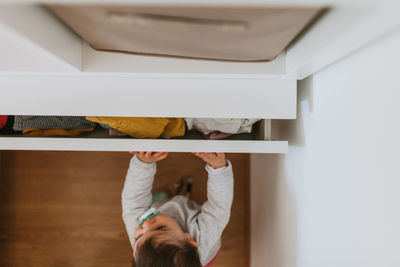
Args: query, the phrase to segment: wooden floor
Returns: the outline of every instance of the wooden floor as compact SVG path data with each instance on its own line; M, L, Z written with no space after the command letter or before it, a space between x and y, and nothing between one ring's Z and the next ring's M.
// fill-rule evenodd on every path
M131 250L121 216L120 195L130 157L129 153L105 152L58 152L2 151L0 155L0 267L7 267L52 266L50 267L130 266ZM222 248L213 266L220 267L249 266L249 154L227 154L233 165L235 177L235 193L230 222L223 235ZM173 189L174 184L182 175L190 175L194 177L192 198L201 204L206 198L206 174L203 161L188 153L172 153L168 158L159 163L154 188L156 190L163 188Z

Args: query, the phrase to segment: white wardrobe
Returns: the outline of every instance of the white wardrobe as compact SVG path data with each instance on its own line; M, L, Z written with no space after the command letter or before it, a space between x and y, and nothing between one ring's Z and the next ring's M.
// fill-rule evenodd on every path
M80 138L37 138L0 136L0 150L65 150L118 151L141 150L186 152L197 151L213 151L251 153L251 266L291 267L328 266L399 266L398 243L400 232L397 228L400 223L398 190L400 173L398 107L399 91L399 48L400 5L393 1L355 1L260 1L190 1L190 5L247 5L303 7L308 6L326 8L325 13L292 42L278 57L268 62L230 62L123 54L95 50L61 22L42 5L51 1L16 0L0 2L0 89L1 95L0 114L9 115L126 116L149 117L250 118L264 119L253 132L240 140L162 139L153 140L108 138L100 133ZM123 0L122 4L188 4L181 1L147 1ZM107 3L109 1L73 0L79 4ZM54 0L50 3L66 3L71 1Z

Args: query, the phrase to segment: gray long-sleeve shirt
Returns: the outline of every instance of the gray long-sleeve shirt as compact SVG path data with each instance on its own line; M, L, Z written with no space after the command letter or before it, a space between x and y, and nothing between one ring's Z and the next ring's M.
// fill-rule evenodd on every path
M152 206L152 198L151 191L156 169L156 163L149 164L141 162L135 155L131 160L122 194L122 202L123 218L132 247L134 244L134 233L140 222L139 217L145 213L150 207L154 207L160 212L169 216L175 220L184 232L188 232L193 239L199 244L198 250L200 258L202 264L205 265L214 258L220 247L221 243L221 235L229 220L233 196L233 175L231 163L228 160L228 166L218 169L214 169L207 165L205 166L208 173L207 194L208 199L202 206L190 201L187 197L181 196L175 196L169 201L162 204L154 203Z

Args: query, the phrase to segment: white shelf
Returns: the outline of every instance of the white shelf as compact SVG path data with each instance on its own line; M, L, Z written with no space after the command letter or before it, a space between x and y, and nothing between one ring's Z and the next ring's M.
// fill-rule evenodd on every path
M241 153L287 153L288 149L288 141L277 141L265 140L271 137L269 133L271 125L269 120L262 120L254 125L252 133L246 134L237 134L222 140L207 140L198 131L189 131L183 137L151 139L137 139L129 137L108 137L108 130L98 126L94 132L76 137L25 137L21 135L0 135L0 150L54 150L77 151L160 151L183 152L218 152Z
M90 138L62 138L18 137L0 137L0 150L51 150L74 151L158 151L181 152L215 152L238 153L287 153L288 149L288 141L266 141L212 140L175 140L157 139L153 140L145 139L112 139Z

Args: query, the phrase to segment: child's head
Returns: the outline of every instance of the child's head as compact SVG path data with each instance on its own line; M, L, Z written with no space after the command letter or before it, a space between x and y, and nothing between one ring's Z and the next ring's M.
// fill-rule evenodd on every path
M190 237L189 233L184 233L178 224L170 217L164 214L160 214L146 220L143 224L136 229L134 238L135 238L133 261L133 266L139 267L146 266L179 266L201 267L199 256L197 250L198 244Z

